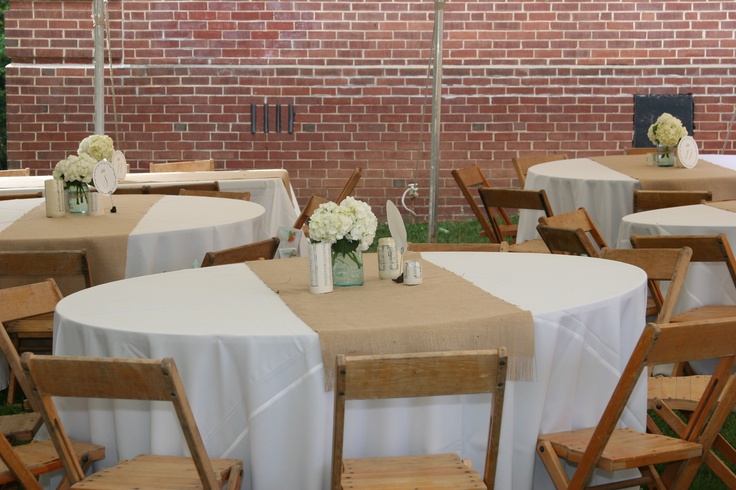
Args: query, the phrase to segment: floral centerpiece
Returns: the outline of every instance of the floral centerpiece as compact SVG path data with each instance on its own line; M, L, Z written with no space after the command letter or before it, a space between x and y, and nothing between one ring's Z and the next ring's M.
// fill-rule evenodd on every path
M98 162L103 159L111 160L114 151L113 140L107 135L93 135L83 139L78 148L77 155L72 155L58 162L54 169L53 174L54 179L63 180L69 195L69 211L75 213L85 213L88 206L88 187L92 180L93 169Z
M653 144L657 146L657 164L660 166L674 166L674 149L681 138L688 135L687 129L683 125L681 120L668 113L663 113L649 128L647 133L648 137Z
M333 267L333 282L335 286L363 285L363 271L362 252L368 249L374 240L377 226L377 219L368 204L349 196L339 204L332 202L324 203L313 213L308 223L310 240L314 243L319 242L331 243Z

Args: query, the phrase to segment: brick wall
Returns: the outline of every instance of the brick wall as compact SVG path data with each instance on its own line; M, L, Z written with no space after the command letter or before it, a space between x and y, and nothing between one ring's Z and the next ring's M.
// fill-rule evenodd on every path
M109 0L113 85L106 70L106 129L135 169L146 170L149 162L214 157L219 169L286 167L302 204L313 191L334 197L356 164L366 171L354 195L370 202L381 216L385 199L399 199L408 182L418 181L421 196L412 203L420 216L426 217L430 158L431 80L428 76L434 13L433 3L427 0L161 1ZM511 156L553 152L575 157L619 153L633 141L633 97L637 94L694 94L695 137L703 154L720 152L736 102L736 1L686 1L448 0L444 13L443 85L439 219L452 219L471 215L450 175L450 169L478 163L495 186L516 185ZM12 0L6 16L6 50L13 63L7 67L8 166L31 166L38 173L49 173L58 160L75 151L78 141L93 131L92 0ZM295 108L294 133L288 133L288 104ZM269 103L269 133L263 131L263 104ZM257 104L257 131L251 133L251 104ZM281 105L282 132L276 132L276 104ZM735 134L727 151L736 152Z

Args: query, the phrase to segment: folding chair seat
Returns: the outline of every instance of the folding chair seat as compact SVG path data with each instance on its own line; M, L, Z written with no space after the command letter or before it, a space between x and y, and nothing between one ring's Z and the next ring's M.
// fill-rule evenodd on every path
M493 488L495 477L506 377L506 349L497 350L365 356L338 356L336 362L336 375L331 490L338 490L351 488L392 489L462 489ZM346 402L350 400L381 399L465 394L468 393L493 393L493 398L483 477L473 470L454 453L424 456L387 457L355 459L343 459L343 448Z
M30 168L22 168L20 169L10 169L0 170L0 177L17 176L30 176Z

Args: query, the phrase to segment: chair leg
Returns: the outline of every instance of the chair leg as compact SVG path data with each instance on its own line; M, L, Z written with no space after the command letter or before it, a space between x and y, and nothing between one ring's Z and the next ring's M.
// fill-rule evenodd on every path
M549 441L543 441L539 443L538 442L537 451L549 474L555 486L559 490L568 489L570 481L561 463L559 458L556 454L552 445Z
M9 380L7 398L7 403L10 405L14 404L16 394L16 390L18 385L17 379L14 374L12 370L10 371Z
M241 463L232 467L231 469L227 486L227 490L235 490L240 489L242 481L243 473L243 468Z

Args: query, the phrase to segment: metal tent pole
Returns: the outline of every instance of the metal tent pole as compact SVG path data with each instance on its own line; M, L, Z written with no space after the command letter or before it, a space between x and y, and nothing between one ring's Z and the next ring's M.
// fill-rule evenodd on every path
M443 19L445 0L435 0L435 13L433 39L434 62L431 131L430 175L428 237L428 243L436 242L437 230L438 197L439 177L440 141L441 119L442 63Z
M98 135L105 135L104 118L105 111L104 108L104 0L93 0L94 47L94 132Z

